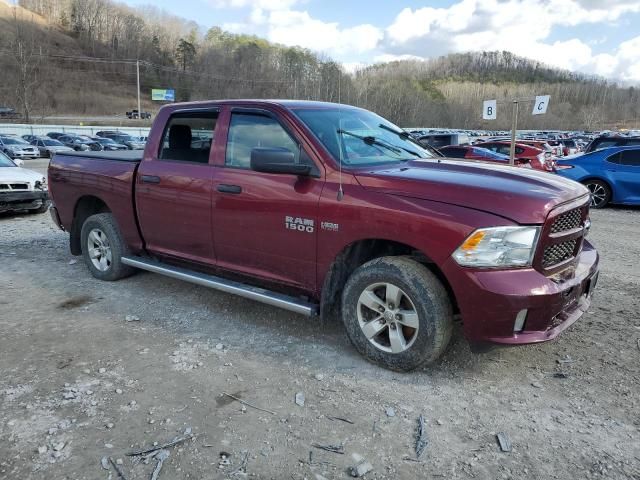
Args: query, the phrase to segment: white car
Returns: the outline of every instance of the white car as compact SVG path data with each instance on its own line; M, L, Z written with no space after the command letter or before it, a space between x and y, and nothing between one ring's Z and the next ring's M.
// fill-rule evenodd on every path
M11 211L27 210L34 213L43 213L47 211L50 204L46 179L43 175L31 170L20 167L4 154L0 152L0 213Z

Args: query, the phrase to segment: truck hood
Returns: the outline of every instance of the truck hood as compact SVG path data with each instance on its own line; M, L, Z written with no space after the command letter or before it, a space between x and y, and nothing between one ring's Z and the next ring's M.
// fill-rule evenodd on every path
M34 171L18 167L0 167L0 182L7 183L15 183L28 182L33 186L36 181L41 181L44 176Z
M446 203L488 212L511 220L521 224L539 224L544 222L549 211L558 205L588 194L588 190L580 184L550 173L540 172L530 169L467 161L458 161L446 159L435 160L418 160L392 167L376 167L366 171L362 170L355 174L358 181L364 188L390 194Z

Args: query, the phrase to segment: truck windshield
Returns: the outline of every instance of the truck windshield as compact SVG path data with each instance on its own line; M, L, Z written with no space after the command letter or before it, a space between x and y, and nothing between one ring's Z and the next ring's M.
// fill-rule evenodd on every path
M367 166L385 163L391 163L401 162L416 158L434 158L433 154L410 140L409 135L404 134L403 130L387 121L381 117L369 111L351 108L319 109L301 108L293 111L303 121L329 151L336 161L342 160L344 166Z

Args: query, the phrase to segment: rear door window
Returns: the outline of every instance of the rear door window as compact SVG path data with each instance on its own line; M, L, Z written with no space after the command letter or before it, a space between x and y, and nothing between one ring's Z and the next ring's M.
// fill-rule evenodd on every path
M172 115L167 124L163 137L158 158L162 160L201 163L205 164L209 162L209 156L214 137L216 123L218 116L218 112L186 112Z
M610 163L620 164L621 151L616 153L606 158L606 161Z

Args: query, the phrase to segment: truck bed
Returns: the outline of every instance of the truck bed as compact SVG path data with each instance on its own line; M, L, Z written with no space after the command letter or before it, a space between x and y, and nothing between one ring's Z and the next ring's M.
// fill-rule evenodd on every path
M101 151L97 152L93 151L89 152L64 152L65 156L107 160L120 161L139 163L143 157L144 150L128 150L124 151Z
M134 197L134 184L138 167L143 155L143 150L96 152L67 152L54 155L50 163L48 172L50 189L55 191L55 204L61 223L68 232L82 225L74 225L74 215L85 205L98 201L104 202L118 220L123 236L134 253L142 248L142 241L137 227Z

